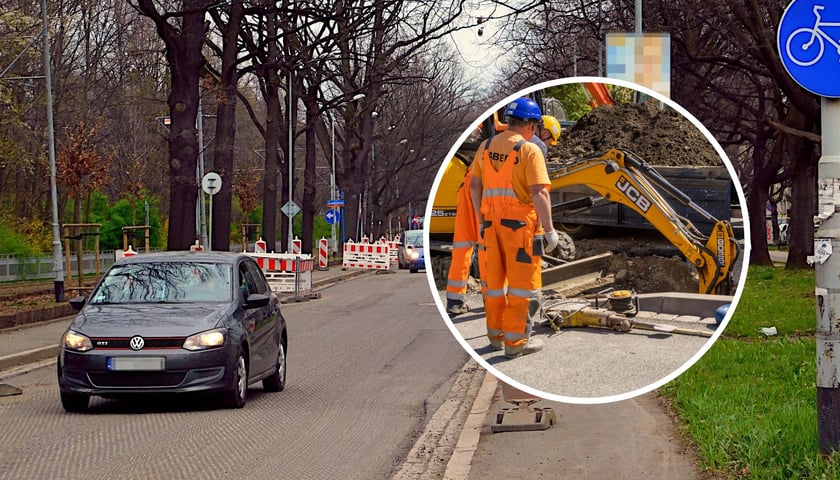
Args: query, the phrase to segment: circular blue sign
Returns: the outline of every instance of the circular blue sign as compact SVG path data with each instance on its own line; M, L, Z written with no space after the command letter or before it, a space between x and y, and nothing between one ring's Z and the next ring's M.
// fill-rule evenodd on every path
M778 26L777 45L782 63L787 71L796 82L807 90L819 96L836 98L840 97L840 29L840 4L826 0L794 0L787 7Z
M332 225L338 223L340 219L340 210L334 209L329 209L325 214L325 218L328 224Z

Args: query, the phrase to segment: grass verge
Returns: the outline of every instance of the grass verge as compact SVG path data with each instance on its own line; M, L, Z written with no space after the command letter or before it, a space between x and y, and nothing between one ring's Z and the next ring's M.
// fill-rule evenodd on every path
M660 389L660 393L668 397L681 420L680 431L697 448L700 465L710 478L799 479L840 479L840 454L825 459L818 454L816 404L816 368L814 331L816 322L813 271L791 271L769 267L750 267L743 293L738 306L724 334L698 362L677 379ZM775 326L780 334L776 337L766 338L758 332L759 327Z

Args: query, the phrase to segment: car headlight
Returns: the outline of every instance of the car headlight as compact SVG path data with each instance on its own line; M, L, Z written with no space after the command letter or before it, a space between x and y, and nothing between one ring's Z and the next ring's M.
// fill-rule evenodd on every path
M419 252L415 250L411 252L410 257L413 260L415 260L419 258Z
M190 336L185 341L182 348L193 351L214 348L222 346L225 344L225 329L215 329Z
M64 335L63 344L66 349L79 352L85 352L93 349L92 343L89 337L69 329Z

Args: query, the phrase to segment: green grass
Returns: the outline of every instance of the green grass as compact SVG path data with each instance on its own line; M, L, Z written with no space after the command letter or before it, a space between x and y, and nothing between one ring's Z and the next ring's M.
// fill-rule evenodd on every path
M681 432L697 448L700 464L713 478L794 479L840 479L840 454L824 459L818 453L816 404L815 342L812 335L816 322L814 296L814 271L786 271L779 268L751 267L743 295L724 335L695 365L659 391L670 399L681 419ZM777 326L780 336L768 339L758 332L760 326Z
M813 270L787 270L780 268L751 266L748 271L745 287L735 312L725 330L725 335L731 337L759 337L759 328L775 326L780 336L795 335L811 335L815 332L816 320L815 297L815 276Z

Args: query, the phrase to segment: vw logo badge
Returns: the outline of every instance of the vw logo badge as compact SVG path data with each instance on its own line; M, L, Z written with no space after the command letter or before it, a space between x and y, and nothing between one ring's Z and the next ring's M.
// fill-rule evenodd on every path
M141 350L144 346L144 339L140 336L135 336L130 339L130 341L129 345L131 349L136 351Z

